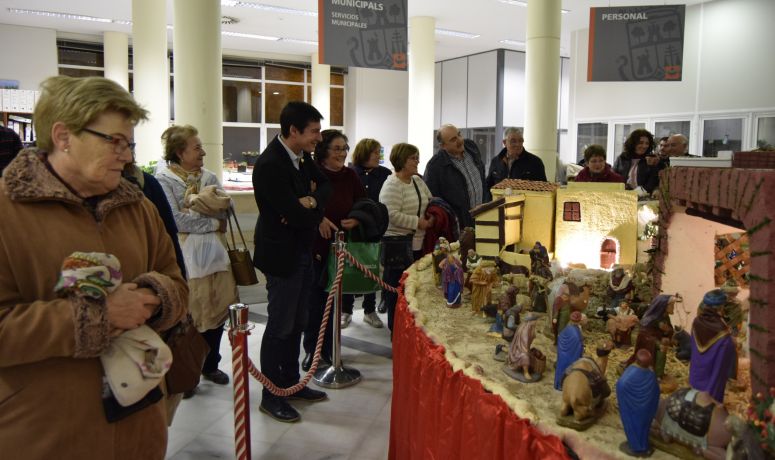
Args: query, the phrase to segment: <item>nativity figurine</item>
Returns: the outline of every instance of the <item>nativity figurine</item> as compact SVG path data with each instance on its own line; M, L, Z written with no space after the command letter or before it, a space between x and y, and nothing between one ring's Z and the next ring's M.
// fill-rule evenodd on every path
M608 319L606 324L607 330L611 336L614 344L618 347L629 347L632 343L631 337L633 329L638 323L638 319L634 312L630 307L628 301L622 301L615 311L616 315Z
M698 310L698 314L693 323L691 333L692 347L689 371L689 384L696 390L708 392L715 401L723 404L726 384L737 359L735 346L731 336L731 331L722 318L723 308L727 301L726 294L720 289L715 289L705 294Z
M472 313L479 313L484 306L492 303L491 296L493 287L499 282L499 278L495 264L491 261L483 261L474 271L471 277L472 290L471 295L471 309Z
M446 257L440 264L442 283L442 291L446 299L447 307L452 308L458 308L461 304L462 299L463 277L463 269L459 260L452 253L447 253Z
M562 393L562 407L556 422L560 425L582 431L593 425L606 412L607 399L612 392L605 376L608 362L608 357L613 347L611 341L607 341L598 345L596 352L596 360L586 357L579 358L563 371L561 383Z
M616 384L617 404L618 402L620 416L627 440L620 445L620 450L631 456L640 457L646 457L652 455L653 449L649 442L650 427L656 415L660 399L660 389L656 375L652 369L653 359L649 351L642 349L636 352L636 361L626 368Z
M504 372L511 377L524 383L532 383L540 380L544 371L546 358L539 350L530 347L535 339L538 316L534 313L529 313L524 318L522 322L519 326L511 342L506 363L503 368Z

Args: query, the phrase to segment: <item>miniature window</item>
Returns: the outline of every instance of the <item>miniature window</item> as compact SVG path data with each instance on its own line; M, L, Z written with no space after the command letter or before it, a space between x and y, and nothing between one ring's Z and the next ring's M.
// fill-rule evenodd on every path
M581 222L580 204L579 202L564 202L563 219L565 221Z

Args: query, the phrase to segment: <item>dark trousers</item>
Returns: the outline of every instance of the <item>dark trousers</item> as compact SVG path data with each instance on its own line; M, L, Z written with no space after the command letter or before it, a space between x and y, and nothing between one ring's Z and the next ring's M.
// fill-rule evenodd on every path
M373 313L376 309L376 293L363 294L363 299L362 306L365 314Z
M200 333L210 348L210 350L204 361L202 372L205 373L211 373L216 371L221 358L219 351L221 340L224 330L223 325Z
M312 256L308 252L297 256L298 260L295 271L289 277L280 277L267 274L268 308L268 320L262 340L260 359L262 373L276 385L282 388L290 387L299 381L299 357L302 333L306 327L308 316L307 302L313 282ZM263 398L275 398L265 387L263 391Z
M397 304L398 294L387 291L383 291L383 296L385 300L385 305L387 310L388 326L389 329L392 333L396 302ZM409 267L399 268L390 268L384 267L382 280L387 284L394 287L398 287L402 274ZM421 251L414 251L413 256L415 261L423 255Z
M326 265L324 262L313 260L314 274L314 278L316 281L310 291L308 306L308 322L304 332L303 346L306 353L313 353L315 349L328 296L328 292L324 290L327 286ZM332 341L333 307L332 305L331 317L328 322L322 351L322 356L328 359L331 357ZM342 312L352 314L354 302L354 295L345 293L342 297Z

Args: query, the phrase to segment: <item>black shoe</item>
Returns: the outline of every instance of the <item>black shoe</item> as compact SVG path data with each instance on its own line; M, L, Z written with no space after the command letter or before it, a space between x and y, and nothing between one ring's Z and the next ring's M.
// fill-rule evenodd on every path
M298 400L310 402L317 402L322 401L327 399L327 395L325 392L313 389L308 387L304 387L296 393L287 397L288 400Z
M387 309L386 305L385 304L384 298L381 298L380 302L377 307L377 311L382 314L386 313Z
M311 367L314 356L314 353L307 353L304 358L301 365L303 371L307 372ZM332 361L330 357L325 355L326 354L321 353L320 359L318 363L318 369L326 367L330 365Z
M183 395L182 399L189 399L193 397L196 393L196 386L194 389L184 392Z
M221 385L225 385L229 383L229 376L220 370L216 369L215 371L209 372L203 372L202 374L204 378L216 384Z
M314 353L307 353L301 364L301 367L303 371L308 372L311 367L314 355Z
M259 408L260 411L265 413L274 419L281 422L290 423L296 422L300 420L300 414L290 404L286 402L284 398L273 397L271 398L263 398Z

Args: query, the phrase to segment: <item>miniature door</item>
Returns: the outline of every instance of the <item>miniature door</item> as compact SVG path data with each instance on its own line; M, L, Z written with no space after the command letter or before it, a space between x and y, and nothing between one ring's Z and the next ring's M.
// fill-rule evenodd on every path
M600 267L603 269L610 269L616 263L618 254L617 253L617 245L615 240L608 238L603 241L601 245L600 256Z

